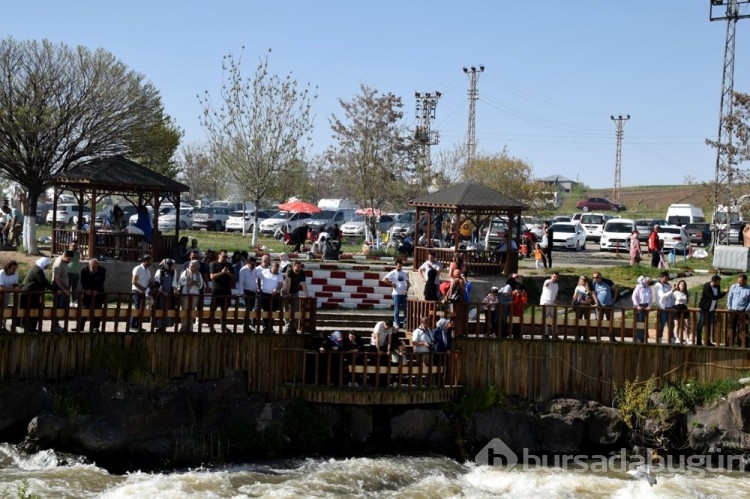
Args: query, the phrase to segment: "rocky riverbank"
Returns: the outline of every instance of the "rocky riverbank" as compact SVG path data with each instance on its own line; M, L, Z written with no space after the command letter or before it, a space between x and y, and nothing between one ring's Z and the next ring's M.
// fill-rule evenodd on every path
M104 373L98 376L46 383L31 381L9 384L0 389L0 437L31 452L49 448L85 456L110 470L156 469L286 456L334 455L341 456L398 453L434 452L470 461L491 439L500 438L516 455L586 455L615 453L634 444L657 448L664 452L728 453L734 455L750 452L750 388L737 391L708 407L700 407L668 417L659 417L658 397L651 397L652 411L634 428L620 410L590 401L564 398L538 403L510 399L494 400L490 409L462 402L441 407L371 407L311 404L299 401L267 402L264 394L246 394L243 375L216 382L201 382L190 378L177 381L146 379L138 383L119 383Z

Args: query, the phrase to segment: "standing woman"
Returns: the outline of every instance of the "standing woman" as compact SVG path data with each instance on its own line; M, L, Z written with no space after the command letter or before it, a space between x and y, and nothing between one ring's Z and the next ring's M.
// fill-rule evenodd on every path
M0 310L0 318L2 318L2 328L0 329L3 333L7 333L11 332L5 327L6 311L9 308L10 298L14 291L18 286L18 263L14 260L10 260L0 272L0 293L2 293L2 310Z
M578 339L583 340L587 340L586 329L586 324L590 317L591 311L590 307L594 303L593 294L589 287L588 278L585 276L580 276L576 287L573 292L572 303L578 323Z
M638 238L639 233L636 229L631 233L630 240L629 254L630 256L630 266L635 266L641 261L642 257L642 253L640 240Z
M45 271L52 263L50 259L46 257L42 257L37 260L26 275L21 289L23 293L20 297L20 308L26 312L33 310L39 311L39 316L33 317L23 317L23 323L26 333L36 333L44 303L42 292L46 289L52 291L56 291L57 287L50 282L45 275Z
M688 326L688 313L689 293L686 282L685 280L680 280L677 285L676 289L673 291L673 295L675 303L674 310L677 310L677 337L684 343L686 343L690 332Z
M176 282L175 290L181 294L181 325L179 331L181 333L192 333L194 318L192 311L196 309L199 303L204 285L203 277L200 271L200 262L197 260L191 260L188 265L188 268L182 272Z
M175 297L173 293L173 285L175 278L175 273L174 260L170 259L163 259L160 263L154 277L154 282L152 291L152 295L155 299L155 307L157 311L161 311L165 315L171 310L175 310ZM168 327L173 326L173 318L162 317L156 319L156 330L163 331Z

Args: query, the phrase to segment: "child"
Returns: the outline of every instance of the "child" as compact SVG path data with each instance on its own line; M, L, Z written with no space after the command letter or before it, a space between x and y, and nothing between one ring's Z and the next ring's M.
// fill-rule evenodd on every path
M536 243L535 246L534 252L535 264L536 269L540 269L543 268L543 258L544 258L542 249L540 243Z

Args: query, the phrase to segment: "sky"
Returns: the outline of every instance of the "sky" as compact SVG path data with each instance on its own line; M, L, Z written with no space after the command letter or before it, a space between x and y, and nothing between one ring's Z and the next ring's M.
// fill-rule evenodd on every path
M617 141L614 117L631 115L623 126L621 181L622 187L712 181L717 153L704 142L717 137L727 22L709 20L709 0L590 0L560 1L456 0L369 1L346 0L226 1L158 0L142 1L6 1L0 19L1 32L18 40L35 39L108 50L159 89L166 111L185 132L184 143L204 143L207 137L200 124L199 94L218 96L222 80L221 59L228 54L242 55L245 75L251 77L260 58L271 48L270 71L282 75L290 73L300 82L317 87L318 96L313 105L315 131L310 153L321 153L331 144L330 115L342 115L339 100L349 101L359 94L361 84L402 97L406 125L416 126L414 93L441 91L432 128L440 133L440 143L432 148L432 157L465 143L469 117L469 78L462 67L485 66L477 81L476 153L491 154L507 149L509 155L528 161L537 177L561 175L596 188L613 187ZM734 90L750 93L750 18L737 23Z

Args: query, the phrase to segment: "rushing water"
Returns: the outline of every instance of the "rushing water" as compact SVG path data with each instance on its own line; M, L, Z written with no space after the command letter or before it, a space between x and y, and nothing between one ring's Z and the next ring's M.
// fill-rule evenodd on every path
M446 497L600 498L667 497L746 497L750 488L747 474L740 472L723 473L709 472L701 479L678 473L657 474L658 483L652 487L644 480L634 480L626 473L567 472L554 468L540 468L524 471L506 471L470 463L462 464L443 457L392 457L370 458L281 460L216 468L157 473L136 472L123 475L112 475L97 466L69 460L64 465L52 450L29 456L22 455L12 445L0 444L0 498L6 489L11 499L16 497L16 488L26 480L30 492L45 498L226 498L274 497L287 498L310 497L378 497L421 498Z

